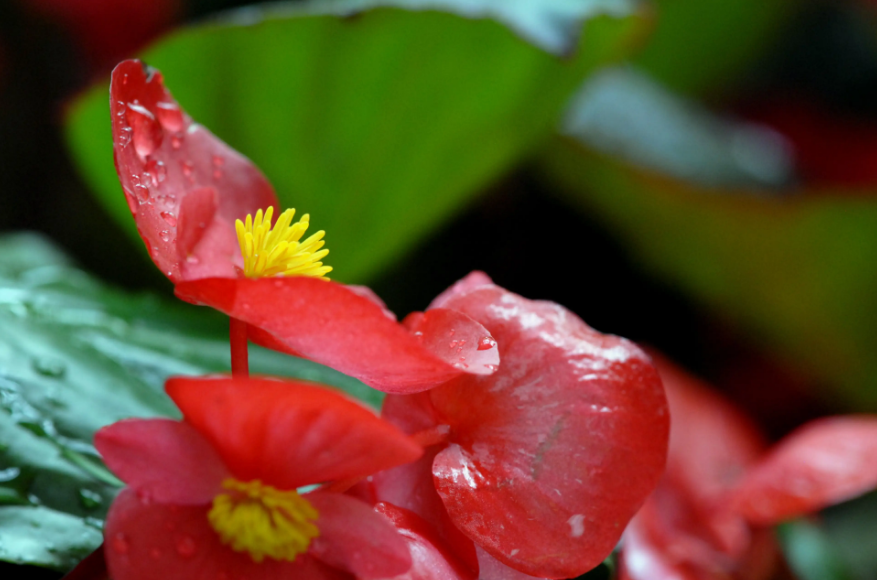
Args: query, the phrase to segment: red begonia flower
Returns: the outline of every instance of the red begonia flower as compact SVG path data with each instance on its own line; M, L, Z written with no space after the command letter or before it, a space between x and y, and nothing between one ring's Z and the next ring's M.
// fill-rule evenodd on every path
M368 410L332 391L300 383L267 379L210 378L174 378L167 382L167 392L183 412L184 422L165 419L131 419L112 424L96 433L95 444L109 467L129 485L112 504L105 527L106 556L111 577L118 580L226 578L230 580L286 577L307 579L392 577L404 573L412 565L407 543L397 530L363 501L345 495L318 490L298 495L297 488L332 480L359 477L417 459L421 447Z
M397 324L380 301L366 289L303 277L246 278L241 270L244 264L234 222L278 203L271 186L253 164L189 118L164 86L160 73L132 60L121 63L112 74L111 95L115 160L121 183L140 233L155 264L176 286L176 294L184 300L213 307L249 325L251 339L262 345L323 363L387 392L407 393L427 389L463 374L491 374L499 363L498 352L487 330L466 315L451 311L434 311L411 332Z
M598 333L561 306L548 302L530 301L494 285L480 272L460 282L436 300L435 305L464 313L485 326L498 342L503 363L494 376L462 376L418 396L387 396L383 415L407 432L447 429L446 443L430 448L419 461L373 477L377 498L416 512L436 526L445 541L457 548L456 529L498 563L535 577L572 578L598 565L612 551L624 527L656 484L664 467L669 426L666 402L658 375L643 352L625 339ZM472 553L460 555L471 565Z
M622 558L622 580L721 579L757 580L769 577L779 551L770 530L764 527L851 498L877 486L877 472L872 461L877 448L877 417L835 417L812 422L780 442L771 453L765 454L764 438L746 416L703 383L661 358L656 357L670 405L672 428L667 469L661 483L625 531Z

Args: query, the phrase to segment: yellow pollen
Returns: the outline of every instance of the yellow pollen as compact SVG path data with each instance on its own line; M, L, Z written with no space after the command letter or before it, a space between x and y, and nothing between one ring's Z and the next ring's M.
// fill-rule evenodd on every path
M260 563L267 557L277 560L292 561L300 554L306 551L312 540L320 534L313 522L320 516L315 508L295 491L283 491L263 484L258 480L243 482L228 477L221 485L230 492L217 495L208 514L208 520L224 544L239 552L248 552L255 562Z
M251 278L282 276L305 276L322 278L333 269L319 261L330 252L326 249L322 249L325 232L321 230L302 241L301 238L309 226L309 214L303 215L298 222L291 224L295 213L294 209L287 210L280 215L272 228L273 207L268 207L263 214L261 209L256 212L255 218L247 214L246 221L236 220L235 227L241 252L244 259L244 276Z

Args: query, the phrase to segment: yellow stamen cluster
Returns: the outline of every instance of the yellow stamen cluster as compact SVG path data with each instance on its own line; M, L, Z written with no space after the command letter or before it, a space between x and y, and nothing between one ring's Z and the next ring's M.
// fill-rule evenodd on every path
M268 207L264 214L261 209L257 211L255 218L248 214L245 221L236 220L235 226L242 255L244 259L244 276L251 278L282 276L306 276L322 278L333 269L328 266L324 266L320 260L330 252L326 249L320 250L325 243L322 239L325 234L322 230L312 235L303 241L299 241L309 226L309 214L305 214L297 223L291 224L296 210L290 209L282 213L272 229L273 207Z
M249 553L255 562L260 563L266 556L275 560L292 561L300 554L305 552L313 539L320 534L313 522L319 517L318 511L295 491L282 491L263 484L258 480L243 482L230 478L223 481L223 487L231 492L217 495L208 514L209 523L219 535L222 542L236 551Z

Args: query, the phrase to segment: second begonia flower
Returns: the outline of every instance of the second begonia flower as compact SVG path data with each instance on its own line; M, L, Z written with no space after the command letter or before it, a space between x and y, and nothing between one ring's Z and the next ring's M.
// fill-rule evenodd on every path
M113 72L110 91L115 162L121 185L140 234L154 263L175 285L178 297L215 308L232 317L234 341L243 342L243 357L247 335L258 344L326 364L385 392L407 393L425 390L464 374L490 375L500 363L497 349L484 327L459 311L434 312L416 336L397 323L378 298L368 290L318 279L329 271L322 263L322 232L301 240L309 222L307 214L294 225L285 211L274 224L266 215L280 210L274 191L258 168L189 117L164 86L161 74L134 59L119 64ZM457 345L448 348L446 336L456 335Z
M595 332L571 312L554 303L528 300L491 283L487 276L476 271L433 301L432 308L459 311L482 323L498 341L503 364L493 376L461 376L425 393L387 396L382 415L430 447L419 461L374 476L364 490L375 498L415 512L436 527L440 536L473 570L480 570L483 578L518 578L520 573L543 578L573 578L597 566L615 547L625 526L655 486L664 468L670 419L660 380L648 356L628 340ZM405 321L415 332L433 309Z
M97 433L94 443L110 469L128 484L111 506L105 528L105 550L110 576L115 580L179 579L252 580L287 577L304 580L393 577L406 572L412 564L408 546L396 527L365 503L350 496L317 489L308 491L305 486L365 475L417 459L421 447L368 410L338 394L316 386L270 379L176 378L167 382L167 392L183 413L184 421L165 419L128 419L104 428Z

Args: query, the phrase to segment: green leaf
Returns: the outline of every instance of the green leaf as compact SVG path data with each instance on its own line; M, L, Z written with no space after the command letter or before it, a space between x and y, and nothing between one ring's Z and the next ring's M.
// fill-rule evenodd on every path
M0 238L0 397L0 559L16 563L40 565L65 570L100 543L100 524L121 483L103 466L91 443L95 430L125 417L178 416L177 410L161 389L168 375L195 375L227 371L229 367L228 342L220 333L228 331L224 318L204 309L143 295L131 295L107 288L72 266L59 252L35 235ZM351 378L317 364L253 347L251 351L252 372L299 378L332 385L377 407L382 395Z
M783 181L782 157L763 142L755 150L740 150L734 125L690 108L667 92L652 102L645 91L635 96L614 96L618 105L645 98L648 115L659 119L642 123L637 115L615 116L610 107L599 108L602 131L618 132L601 140L593 129L569 128L580 140L558 139L541 158L543 169L572 203L603 221L647 269L719 314L731 324L827 388L822 394L835 408L840 403L856 409L877 409L877 359L872 350L877 341L877 274L877 199L851 191L815 190L779 192L768 187ZM672 163L653 152L661 142ZM718 123L725 128L715 133L708 125ZM753 173L752 159L763 165ZM664 100L674 105L668 109L658 105ZM691 124L697 139L689 138Z
M554 1L537 10L538 2L482 3L486 12L507 14L506 19L543 29L555 14L572 14L582 33L576 58L561 59L528 43L499 22L434 11L379 8L342 18L356 3L317 2L306 5L253 9L233 13L229 18L178 31L144 51L142 58L163 72L168 88L195 119L254 161L274 184L283 205L310 213L313 227L326 230L334 279L359 283L377 274L458 211L478 193L551 134L564 102L585 76L598 65L621 56L643 28L643 18L622 1L572 2ZM73 103L67 121L68 146L82 174L116 219L137 236L113 169L106 81ZM476 2L448 1L448 6L477 7ZM532 21L523 18L532 12L544 15Z
M634 61L645 71L671 88L685 93L698 94L725 89L741 76L747 66L766 50L798 3L786 0L654 0L658 17L655 29L643 51L636 55Z
M779 529L779 535L787 561L792 570L800 580L856 580L850 569L841 559L824 529L806 520L796 520L782 525Z

